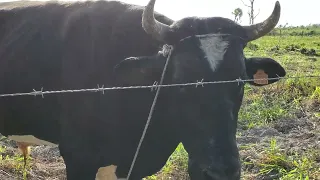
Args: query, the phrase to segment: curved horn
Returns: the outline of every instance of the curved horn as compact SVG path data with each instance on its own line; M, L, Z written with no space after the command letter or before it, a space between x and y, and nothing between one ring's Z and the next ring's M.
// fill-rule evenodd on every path
M166 34L170 31L170 27L167 25L160 22L155 19L154 14L154 9L155 1L157 0L150 0L142 14L142 26L146 33L150 34L153 37L159 40L164 41Z
M246 30L248 38L248 41L251 41L259 38L265 35L271 31L277 24L280 18L280 13L281 9L279 1L276 1L274 9L271 15L264 21L260 23L249 26L243 26Z

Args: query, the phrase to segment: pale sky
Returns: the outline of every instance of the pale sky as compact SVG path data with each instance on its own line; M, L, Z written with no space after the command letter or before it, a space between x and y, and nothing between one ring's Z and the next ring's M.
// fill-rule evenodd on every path
M233 16L231 13L234 9L239 7L243 10L242 25L248 25L249 21L248 14L248 7L244 6L241 0L221 0L217 1L213 0L157 0L155 6L155 10L161 13L174 20L177 20L189 16L197 16L201 17L218 16L229 18L233 20ZM281 16L278 25L283 25L287 23L294 26L301 25L320 24L320 0L279 0L281 7ZM256 17L255 22L256 23L260 22L268 17L271 13L275 4L276 0L255 0L255 11L256 13L260 11L259 15ZM121 1L141 5L146 5L149 0L119 0ZM242 0L247 4L250 0ZM12 1L10 0L0 0L0 1ZM66 1L76 1L74 0L63 0ZM47 0L40 0L45 1Z

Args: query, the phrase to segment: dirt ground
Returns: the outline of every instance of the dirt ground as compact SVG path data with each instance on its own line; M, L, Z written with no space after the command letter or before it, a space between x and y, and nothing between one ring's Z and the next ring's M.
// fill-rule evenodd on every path
M296 153L301 154L308 154L308 151L313 150L317 152L316 164L314 168L320 169L320 131L319 127L320 123L319 119L315 119L311 120L306 118L299 118L301 119L291 120L284 119L277 122L268 127L255 128L248 130L238 130L241 132L241 136L237 138L239 146L245 146L249 144L255 144L254 148L245 148L240 151L241 159L246 162L253 162L258 159L262 159L262 155L264 151L269 148L270 150L270 141L273 137L276 141L277 149L285 154L289 156ZM278 174L272 174L260 176L255 176L259 171L258 167L247 165L242 165L243 173L247 179L272 180L279 179ZM320 172L318 171L315 180L320 180Z
M320 133L319 126L320 124L319 119L315 120L306 119L304 118L293 120L279 120L278 122L266 127L253 128L249 130L243 130L239 127L240 136L238 138L239 147L250 144L257 144L256 148L241 149L240 153L242 159L246 161L253 161L259 158L260 152L269 147L271 138L275 138L280 149L282 149L287 152L295 152L302 153L309 149L320 150ZM31 168L28 175L28 180L65 180L65 167L63 160L60 156L59 151L57 147L37 146L32 148L31 155L32 159L31 164ZM22 179L22 172L17 172L6 166L0 166L0 180L17 180ZM5 139L0 141L0 146L6 146L6 151L1 154L3 158L5 155L13 156L18 153L15 142ZM255 167L243 166L244 173L254 174L259 170ZM268 177L256 177L246 174L245 179L277 179L276 175ZM317 162L320 168L320 158L319 156Z
M31 148L31 152L30 156L32 157L31 164L31 168L28 172L27 180L62 180L66 179L65 167L63 159L60 155L58 147L42 146L35 146ZM14 168L10 169L10 166L6 167L2 166L0 169L0 180L23 180L22 172L17 172ZM3 157L7 155L12 156L16 155L16 154L20 153L14 141L3 140L0 142L0 146L6 146L6 152L1 154ZM20 164L22 165L22 161Z

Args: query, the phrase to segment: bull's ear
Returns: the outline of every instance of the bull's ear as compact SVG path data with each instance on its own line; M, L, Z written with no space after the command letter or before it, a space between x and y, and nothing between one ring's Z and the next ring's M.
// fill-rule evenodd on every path
M153 83L157 80L158 80L161 74L165 61L159 56L149 56L145 57L130 57L125 59L115 66L114 71L114 73L116 77L118 83L128 85L149 85Z
M246 61L246 71L249 79L256 79L253 81L249 81L248 83L255 86L264 86L279 81L279 79L265 80L258 80L261 79L272 78L283 77L287 74L285 70L279 63L274 60L270 58L258 58L254 57L252 58L247 58Z

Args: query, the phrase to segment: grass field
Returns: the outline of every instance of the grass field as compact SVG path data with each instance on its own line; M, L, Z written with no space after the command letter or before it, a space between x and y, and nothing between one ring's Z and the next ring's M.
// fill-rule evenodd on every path
M258 179L303 180L320 179L320 78L302 78L300 79L287 79L262 88L246 85L244 101L240 113L237 137L241 156L243 173L241 178L247 180ZM320 75L320 27L312 26L294 28L276 29L267 36L250 43L245 50L246 57L257 56L274 58L284 66L289 76ZM33 151L29 160L26 174L29 179L63 179L65 175L63 162L57 148L43 147L32 147ZM18 151L14 149L14 142L10 142L4 139L0 143L0 179L6 178L19 179L23 177L23 160ZM161 179L188 179L187 168L188 156L181 143L160 172L155 175L145 178L146 180Z

